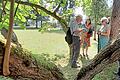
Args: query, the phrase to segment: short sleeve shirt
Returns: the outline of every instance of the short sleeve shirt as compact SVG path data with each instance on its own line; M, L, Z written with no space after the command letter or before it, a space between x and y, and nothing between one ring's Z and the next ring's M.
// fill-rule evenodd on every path
M78 23L74 20L76 19L71 19L70 24L69 22L70 31L71 29L71 34L76 35L74 36L79 36L80 33L74 34L74 31L79 30L77 29L83 28L83 24L76 24Z

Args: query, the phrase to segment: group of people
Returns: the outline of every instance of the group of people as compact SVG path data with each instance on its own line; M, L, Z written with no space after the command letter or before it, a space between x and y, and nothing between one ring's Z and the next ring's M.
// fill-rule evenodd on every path
M90 47L90 38L92 35L93 31L93 27L91 23L91 19L90 18L86 19L85 23L83 25L82 21L83 19L82 15L80 15L76 16L73 20L72 18L71 21L69 23L70 30L72 35L72 42L73 40L72 44L72 48L71 63L71 67L74 68L81 67L77 65L77 61L79 57L80 52L80 48L82 48L82 50L83 54L81 55L85 56L83 57L88 56L88 47ZM98 47L100 51L101 50L107 45L108 45L109 41L110 31L111 27L110 29L110 17L104 17L102 18L101 19L101 24L100 28L99 28L97 33L99 36L98 45L99 43ZM117 74L120 78L120 68L119 66ZM120 66L120 60L118 61L119 65ZM85 49L85 54L84 52Z
M80 54L80 47L82 50L82 55L83 57L87 57L88 59L88 49L90 46L90 39L93 33L93 27L91 23L91 19L89 18L86 19L85 23L82 22L83 18L82 15L79 15L74 18L72 19L71 20L69 23L70 30L72 35L73 35L72 40L73 41L72 44L72 50L71 63L71 67L74 68L81 67L77 65L77 61ZM102 49L108 44L109 40L110 31L110 27L108 23L108 18L104 17L101 19L101 26L98 32L97 33L99 36L99 47L100 51Z

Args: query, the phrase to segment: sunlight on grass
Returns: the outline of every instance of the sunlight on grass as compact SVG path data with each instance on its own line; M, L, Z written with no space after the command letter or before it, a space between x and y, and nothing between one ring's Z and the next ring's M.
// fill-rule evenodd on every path
M39 30L24 30L26 31L20 30L15 30L16 33L19 38L20 41L24 48L28 49L29 50L33 52L31 53L39 54L43 53L52 54L64 54L68 53L68 48L67 44L64 40L64 36L65 36L63 32L61 30L61 33L53 32L47 32L41 33L37 31Z

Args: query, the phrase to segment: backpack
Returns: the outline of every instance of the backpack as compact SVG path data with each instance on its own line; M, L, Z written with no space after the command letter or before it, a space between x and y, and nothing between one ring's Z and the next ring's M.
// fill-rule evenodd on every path
M73 40L72 37L74 36L71 34L70 27L69 27L65 37L65 40L69 45L72 44Z
M93 34L93 29L90 28L88 32L88 33L90 36L91 38Z

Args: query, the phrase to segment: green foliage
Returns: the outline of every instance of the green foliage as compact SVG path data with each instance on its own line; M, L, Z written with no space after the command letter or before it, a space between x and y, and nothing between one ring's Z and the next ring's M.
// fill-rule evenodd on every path
M38 54L32 54L32 55L37 61L37 63L47 69L53 69L55 66L55 64L49 60L50 59L45 57L48 57L44 54L36 55Z
M102 17L105 16L109 16L107 15L111 16L112 11L111 13L112 9L110 8L109 8L106 0L81 0L83 1L79 4L82 4L83 8L84 11L86 15L91 17L94 21L95 23L101 23L99 22ZM97 21L98 22L96 22L96 21Z
M49 29L47 28L52 28L52 26L53 28L52 23L46 22L42 24L42 28L41 26L39 30L41 32L47 31Z
M106 0L76 0L75 3L74 7L78 7L82 6L85 13L85 14L89 16L89 15L95 20L96 18L96 21L99 21L100 18L107 15L112 15L110 14L111 12L111 8L108 8L108 6ZM57 15L65 19L67 23L69 20L72 13L73 15L73 10L74 12L73 8L68 8L68 5L71 5L67 3L71 0L29 0L30 3L35 3L33 4L42 5L40 6L44 7L50 11L53 12L58 5L60 4L60 8L62 8L61 13L63 13L59 15L58 13ZM36 17L36 14L39 14L43 16L50 16L43 11L39 9L34 8L36 7L32 8L31 6L27 6L23 5L20 4L17 10L16 16L15 16L14 20L15 20L14 22L23 28L25 28L26 19L34 19L35 21ZM7 26L8 28L9 20L9 15L10 9L9 11L10 5L8 1L7 4L5 8L5 11L6 13L4 17L2 17L2 24L0 21L1 26L0 27L5 27ZM15 8L14 8L15 10L18 4L15 3ZM41 30L46 30L47 28L48 27L44 26L45 27L47 27ZM59 10L60 12L60 9Z
M29 2L37 4L39 3L39 0L29 0Z
M100 19L105 16L109 16L107 15L111 16L111 12L112 13L110 9L112 9L108 7L107 2L106 0L101 0L97 1L99 0L94 0L92 3L93 6L92 7L93 12L91 14L93 17L95 21L96 19L97 23L99 22L100 24Z
M77 7L81 6L81 1L80 0L76 0L75 3L76 8Z
M2 0L0 0L0 3L2 3Z
M82 4L84 12L87 14L85 15L90 15L92 11L92 5L93 7L92 2L92 0L82 0L81 4Z
M18 13L16 16L18 17L16 18L22 22L26 22L26 20L22 13Z
M14 80L12 79L7 77L1 76L0 75L0 80Z
M116 71L117 71L116 67L117 69L117 65L118 64L114 63L113 64L106 68L100 73L96 75L93 79L94 80L115 80L116 75L115 77L114 73Z

